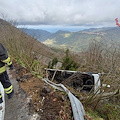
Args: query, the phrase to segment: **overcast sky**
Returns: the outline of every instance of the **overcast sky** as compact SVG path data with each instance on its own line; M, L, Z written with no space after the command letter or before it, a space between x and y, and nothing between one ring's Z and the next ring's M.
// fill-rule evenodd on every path
M102 26L115 26L115 18L118 18L119 22L120 20L120 0L0 0L0 18L2 18L4 17L8 19L14 20L21 24L32 25L63 25L84 26L93 26L97 27Z

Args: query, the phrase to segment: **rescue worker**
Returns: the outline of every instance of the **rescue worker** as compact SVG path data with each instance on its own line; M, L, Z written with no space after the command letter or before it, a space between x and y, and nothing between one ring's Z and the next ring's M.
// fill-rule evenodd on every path
M4 90L8 97L8 99L12 98L14 94L14 92L13 87L9 79L6 69L6 63L10 68L12 71L13 67L12 61L11 61L9 56L8 55L6 48L0 43L0 81L3 86ZM3 101L1 91L0 92L0 105Z

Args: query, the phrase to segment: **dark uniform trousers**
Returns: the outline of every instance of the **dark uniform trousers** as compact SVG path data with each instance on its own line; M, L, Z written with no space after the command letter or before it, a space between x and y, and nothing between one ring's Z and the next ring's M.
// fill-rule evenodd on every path
M11 68L9 69L13 69L12 60L11 62L10 57L8 57L7 51L4 46L0 43L0 81L3 86L5 93L7 94L8 98L9 99L13 97L14 93L13 87L9 79L9 77L6 70L6 65L4 64L6 64ZM2 97L1 90L0 92L0 103L2 103L3 102Z

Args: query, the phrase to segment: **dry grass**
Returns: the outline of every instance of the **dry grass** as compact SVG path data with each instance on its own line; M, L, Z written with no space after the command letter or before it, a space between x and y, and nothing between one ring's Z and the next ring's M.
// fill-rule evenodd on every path
M78 62L80 66L78 70L82 72L83 71L95 73L103 73L105 74L101 74L100 78L102 82L102 84L109 84L111 87L108 89L107 87L103 87L101 86L95 93L91 92L87 96L85 102L84 100L85 105L90 105L97 109L98 104L104 101L104 104L106 104L105 101L114 104L120 105L120 75L120 48L120 44L116 43L110 44L108 45L107 43L97 42L94 40L89 46L88 51L84 52L81 53L74 57L74 60ZM27 35L10 24L4 21L0 20L0 31L1 29L0 36L0 42L1 42L5 45L8 50L10 55L12 56L19 62L24 66L31 71L34 71L35 74L40 74L41 76L43 75L43 71L42 70L43 66L48 65L49 61L54 58L57 57L59 60L61 56L58 55L49 48L39 42L33 38ZM112 92L114 93L109 96L104 96L104 93L110 93L108 92ZM96 94L99 89L102 92L98 95L96 95Z

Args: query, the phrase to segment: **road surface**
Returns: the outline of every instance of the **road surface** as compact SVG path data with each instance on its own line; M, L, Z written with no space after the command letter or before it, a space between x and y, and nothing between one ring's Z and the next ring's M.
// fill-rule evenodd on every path
M29 100L24 92L19 86L18 82L16 80L15 69L14 71L10 71L8 70L9 77L14 89L15 93L14 97L10 99L7 98L7 95L5 95L5 115L4 120L40 120L40 117L36 114L30 113L29 108Z

